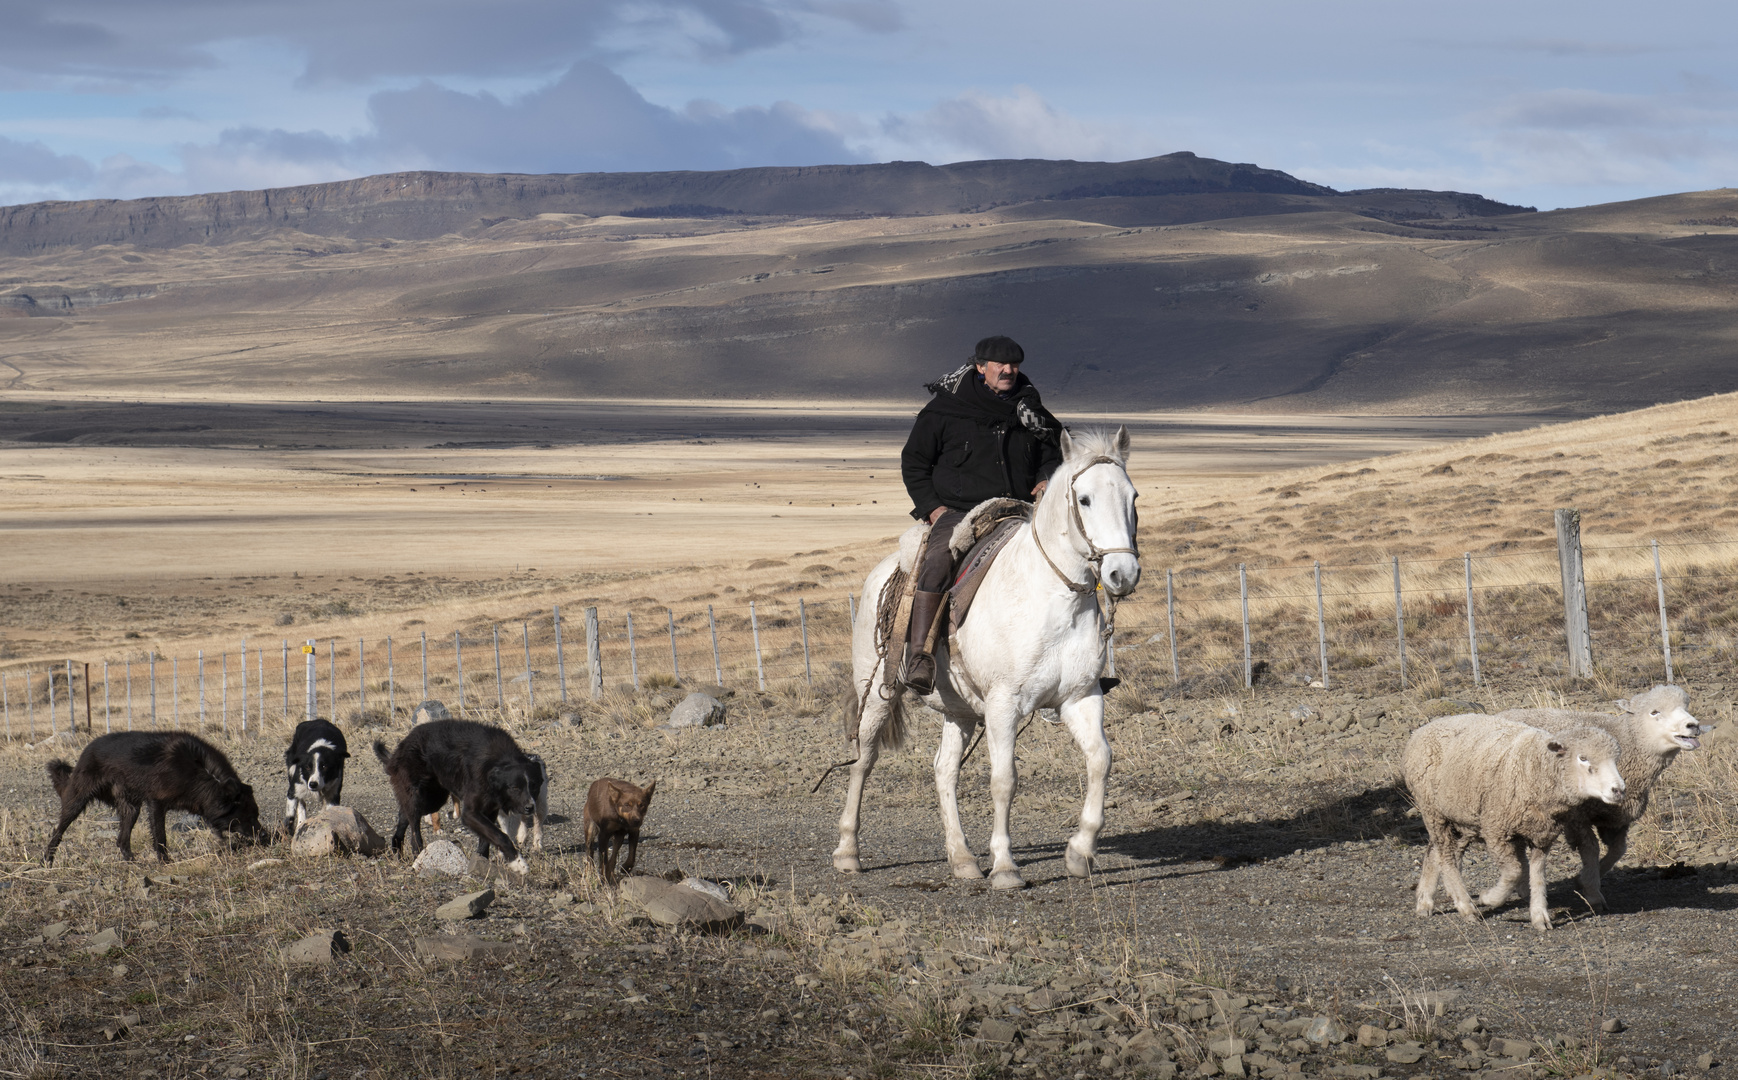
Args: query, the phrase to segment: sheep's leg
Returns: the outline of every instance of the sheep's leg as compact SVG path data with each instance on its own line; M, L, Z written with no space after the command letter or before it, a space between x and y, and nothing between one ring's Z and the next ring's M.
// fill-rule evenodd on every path
M1078 830L1068 843L1065 853L1065 865L1070 877L1088 877L1092 867L1097 836L1103 825L1106 780L1112 763L1112 751L1104 733L1102 693L1095 693L1090 696L1064 705L1061 715L1086 759L1088 784Z
M1549 931L1551 927L1550 915L1546 897L1547 885L1547 867L1548 849L1529 846L1528 857L1530 876L1530 921L1532 926L1539 931Z
M1627 827L1617 828L1600 827L1600 836L1605 842L1607 849L1605 856L1599 861L1599 867L1602 874L1609 874L1627 850Z
M1499 880L1479 898L1486 907L1495 908L1504 903L1515 891L1527 866L1522 861L1525 849L1524 841L1517 838L1510 838L1502 842L1487 845L1499 869Z
M1580 883L1583 897L1593 912L1601 914L1608 912L1609 908L1602 894L1600 864L1600 846L1597 836L1592 829L1577 830L1571 838L1578 849L1581 859Z
M1447 822L1440 819L1433 823L1427 819L1427 829L1433 837L1440 837L1436 844L1438 851L1438 866L1443 885L1456 907L1468 921L1477 921L1478 913L1461 874L1461 858L1467 845L1460 837L1453 834Z
M848 873L861 872L861 866L858 842L862 796L868 779L878 759L880 730L889 719L893 703L881 699L878 688L872 685L858 725L858 758L851 769L846 796L839 823L840 840L833 854L833 864L836 870Z
M1429 917L1434 911L1434 897L1440 876L1441 854L1437 840L1433 837L1428 844L1423 860L1416 892L1416 913L1422 917Z
M947 857L955 877L961 879L980 879L984 876L973 853L967 843L960 820L957 798L957 788L965 744L976 726L976 718L947 716L934 762L934 770L938 797L943 817Z

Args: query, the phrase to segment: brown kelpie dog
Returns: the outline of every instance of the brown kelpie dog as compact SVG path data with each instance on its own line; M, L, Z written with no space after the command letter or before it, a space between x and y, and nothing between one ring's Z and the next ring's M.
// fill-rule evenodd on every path
M656 785L655 781L643 789L621 780L603 778L595 781L589 789L583 814L584 851L589 854L595 837L597 866L605 882L613 884L616 878L615 862L623 839L627 840L628 853L620 873L629 874L634 867L642 822Z

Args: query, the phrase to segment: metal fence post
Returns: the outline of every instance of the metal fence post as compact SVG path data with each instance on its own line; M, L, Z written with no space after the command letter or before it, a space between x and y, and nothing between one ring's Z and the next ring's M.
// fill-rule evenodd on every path
M70 659L65 661L67 688L67 699L69 714L69 733L76 734L76 704L73 689L73 672Z
M711 636L711 641L715 667L715 678L718 686L723 687L722 671L716 624L712 605L708 604L708 617Z
M1481 676L1476 631L1471 553L1463 553L1465 572L1466 609L1470 659L1474 686L1481 685Z
M1240 563L1238 568L1240 589L1243 649L1243 668L1245 688L1252 689L1252 662L1249 617L1249 608L1246 564Z
M627 640L630 654L630 664L633 686L637 693L641 687L637 664L637 656L633 621L631 611L626 617Z
M1177 642L1173 582L1173 570L1168 568L1166 575L1166 597L1169 644L1174 685L1180 683L1180 669Z
M32 671L27 667L25 671L25 685L27 722L29 730L29 738L33 743L36 739L36 733L34 717L34 694Z
M95 734L92 719L90 684L90 664L86 661L83 665L83 681L87 723L86 728L87 734Z
M1580 536L1580 515L1577 509L1557 509L1555 517L1565 613L1565 629L1570 676L1584 678L1592 676L1591 643Z
M587 607L585 611L585 619L587 646L589 696L594 701L601 698L603 690L603 680L598 612L596 607Z
M110 691L109 662L105 659L103 666L104 699L105 717L105 733L112 733L112 712L110 702Z
M454 631L456 680L458 697L458 706L461 717L464 712L464 684L462 666L462 643L461 632Z
M854 629L856 613L854 598L854 594L848 592L848 604L850 623Z
M48 706L48 718L50 726L50 737L58 734L56 710L56 703L55 688L53 682L54 671L51 664L47 672Z
M266 691L266 682L264 672L263 647L256 647L258 683L258 707L257 714L260 731L263 735L265 713Z
M288 659L289 655L287 639L281 639L282 657L282 687L283 715L287 721L291 713L290 700L290 678L288 668Z
M765 691L766 685L759 638L758 633L758 625L755 602L751 600L750 605L752 637L756 661L758 689Z
M304 648L305 660L305 719L310 720L315 719L317 711L317 639L308 639Z
M679 662L673 613L671 609L667 608L668 626L672 659L672 673L679 683L680 679L679 668Z
M386 639L388 670L387 688L388 696L388 706L387 723L391 722L395 716L395 679L393 645L390 635Z
M504 716L505 712L504 693L504 685L502 679L502 668L500 650L499 627L496 623L493 627L493 643L495 670L497 682L498 712Z
M803 599L799 597L799 615L805 667L805 678L808 685L812 688L812 673L809 644L806 623L806 609ZM1114 665L1111 672L1114 676Z
M1652 540L1652 548L1660 621L1662 649L1664 659L1666 683L1672 686L1674 676L1670 645L1665 595L1658 540Z
M560 702L565 705L568 700L568 692L565 674L565 669L559 605L553 605L553 622L555 638L555 647L557 663Z
M241 734L245 737L248 730L248 699L247 660L246 639L244 638L242 643L241 656L240 709L240 722Z
M1329 689L1328 657L1321 566L1321 562L1317 559L1314 563L1314 581L1315 585L1318 629L1318 649L1322 689Z
M13 740L10 714L8 676L0 675L0 709L3 709L6 731L6 737L9 744Z
M533 680L529 642L528 622L522 622L522 628L527 696L527 719L529 720L535 708Z
M1406 658L1404 628L1404 618L1399 558L1395 555L1392 559L1397 633L1397 648L1401 686L1402 690L1407 687Z
M421 700L428 700L429 693L428 684L428 653L427 632L420 632L421 654Z

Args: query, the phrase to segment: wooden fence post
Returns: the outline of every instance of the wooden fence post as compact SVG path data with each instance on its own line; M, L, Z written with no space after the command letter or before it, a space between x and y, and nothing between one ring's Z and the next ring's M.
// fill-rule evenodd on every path
M241 734L245 737L248 731L248 716L247 641L244 637L242 644L241 655L240 710L240 722Z
M708 604L708 616L713 656L714 658L716 684L722 688L723 684L721 662L715 618L712 605Z
M799 597L799 615L805 666L805 678L808 685L812 688L812 673L809 644L806 623L806 610L803 599ZM1114 665L1111 672L1114 676Z
M1473 680L1476 687L1481 684L1481 678L1476 631L1471 555L1467 552L1463 554L1465 573L1466 608L1469 649Z
M672 660L672 675L680 682L678 649L677 651L676 631L672 609L667 608L668 627Z
M626 625L627 637L630 655L630 666L633 685L636 692L641 689L637 665L637 656L633 621L631 612L626 615Z
M1660 622L1662 647L1667 685L1672 685L1674 676L1669 637L1669 630L1658 540L1652 540L1652 548Z
M535 711L534 690L530 651L528 622L522 622L522 634L527 690L527 721Z
M424 701L428 700L429 693L428 682L428 655L427 632L420 632L421 656L421 696L420 700Z
M1329 678L1327 644L1325 629L1325 615L1321 569L1321 563L1317 559L1314 563L1314 579L1317 605L1318 647L1322 689L1329 689Z
M1592 675L1591 639L1580 537L1580 515L1577 509L1557 509L1555 517L1565 616L1565 629L1570 675L1577 678L1586 678Z
M1397 646L1401 687L1404 690L1407 686L1405 638L1404 633L1404 618L1399 557L1394 555L1392 562L1393 568L1393 581L1397 629Z
M502 679L502 669L500 653L499 628L497 623L493 628L493 643L495 666L497 681L498 711L503 717L505 713L504 694L504 685Z
M455 643L455 658L456 678L459 711L462 718L464 711L464 685L462 663L462 641L461 632L455 631L454 637Z
M1180 683L1180 669L1177 642L1173 584L1173 570L1168 567L1166 578L1166 597L1170 654L1174 685Z
M554 605L552 614L555 638L555 645L560 693L559 697L561 704L567 704L568 694L565 672L563 645L561 633L561 621L559 605Z
M307 639L304 649L305 659L305 719L312 720L316 718L317 708L317 639Z
M585 611L585 619L589 675L589 692L592 700L597 700L601 697L603 689L603 677L601 659L601 648L597 607L587 607Z
M766 690L766 685L759 638L755 601L750 601L751 627L757 670L758 688L762 691Z
M1243 646L1243 668L1245 688L1252 689L1252 669L1247 578L1246 564L1240 563L1238 569L1239 575Z
M87 734L95 734L92 720L92 713L90 687L90 663L84 662L84 691L87 719ZM105 690L106 688L106 674L105 676Z

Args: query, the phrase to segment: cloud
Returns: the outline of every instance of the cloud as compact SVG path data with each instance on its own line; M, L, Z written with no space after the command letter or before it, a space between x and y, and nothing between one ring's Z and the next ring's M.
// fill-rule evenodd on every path
M1121 159L1158 152L1155 139L1112 125L1080 120L1054 107L1030 87L1020 86L1004 97L971 90L920 113L888 115L881 123L881 133L887 140L932 161L960 160L966 158L1059 158L1083 160Z
M10 188L70 186L88 182L96 172L88 161L79 156L58 154L40 141L24 143L0 135L0 185Z

